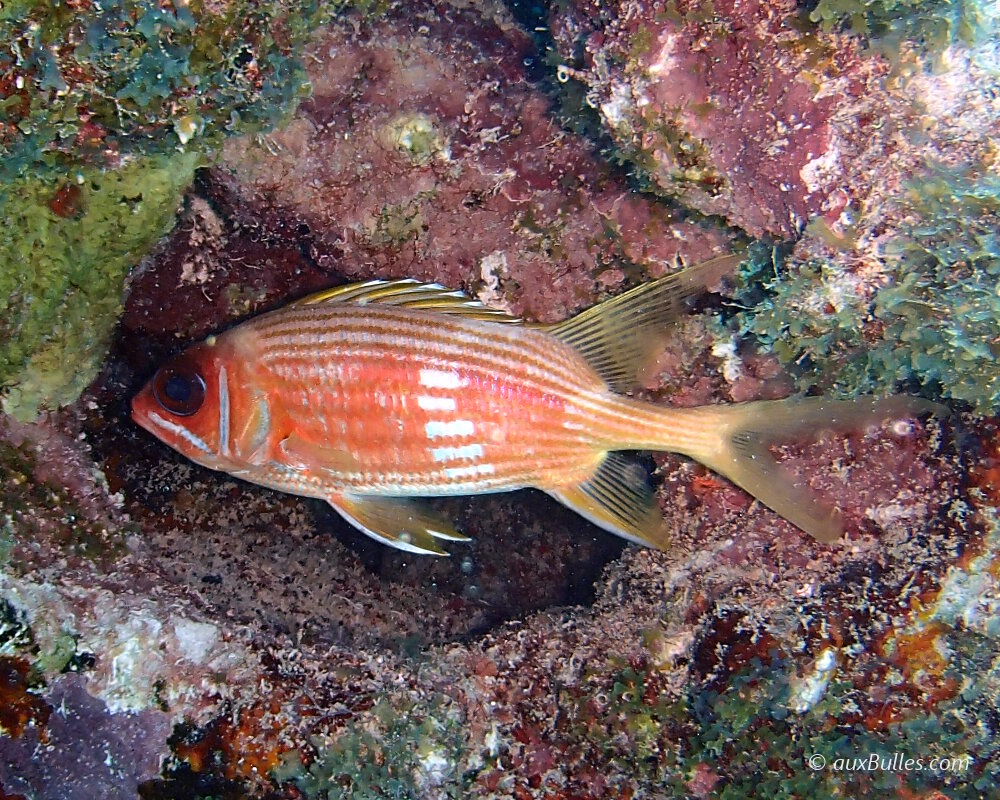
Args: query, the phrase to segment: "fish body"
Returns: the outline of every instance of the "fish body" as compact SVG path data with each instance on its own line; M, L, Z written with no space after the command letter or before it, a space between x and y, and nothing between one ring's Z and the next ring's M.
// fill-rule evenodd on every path
M683 301L736 263L731 256L655 281L556 326L530 326L432 284L378 281L327 291L251 320L187 350L163 366L133 401L133 417L140 425L198 463L274 489L326 500L356 527L385 543L414 552L443 553L439 540L465 538L413 498L486 493L533 487L546 491L597 524L634 541L666 548L668 540L643 472L615 452L623 450L667 450L686 454L723 472L814 535L830 540L840 534L839 519L789 484L776 469L765 444L773 438L818 426L857 425L875 417L928 410L929 404L909 398L832 403L813 400L671 409L635 400L620 392L632 386L643 363L659 349L666 324L683 310Z

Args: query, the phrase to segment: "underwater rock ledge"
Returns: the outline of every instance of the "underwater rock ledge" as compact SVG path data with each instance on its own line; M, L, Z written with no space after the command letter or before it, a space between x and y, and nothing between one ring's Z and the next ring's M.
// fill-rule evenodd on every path
M551 100L525 76L526 37L498 6L419 3L350 16L318 31L305 62L315 92L283 129L231 142L185 195L176 226L130 275L122 320L100 374L78 401L29 423L0 416L0 794L31 797L518 798L863 796L979 798L998 781L997 578L1000 436L996 419L968 414L780 448L779 457L811 487L844 509L852 534L836 547L819 545L715 475L677 456L654 458L657 501L677 543L670 553L625 546L540 497L526 493L450 503L447 509L475 539L450 561L413 558L357 542L319 504L253 487L183 460L128 421L127 400L161 360L194 339L309 291L346 280L411 275L465 289L488 303L537 319L560 319L602 297L728 246L737 233L634 191L587 143L553 123ZM831 324L825 303L847 284L878 285L884 264L874 246L845 251L815 227L796 244L798 261L843 259L820 291L794 278L768 294L774 317L759 302L761 260L746 268L745 316L712 321L723 305L686 320L644 386L648 399L682 405L776 396L817 379L786 368L804 347L820 366L844 354L835 341L825 351L787 321ZM870 755L955 759L961 770L816 771L809 757L835 760ZM913 206L904 197L882 220L869 208L856 234L863 245L899 230ZM971 127L943 157L959 175L968 155L985 158ZM877 323L845 304L837 317L869 338ZM834 203L826 224L838 242L848 221ZM962 99L978 126L986 115L985 95ZM954 250L939 248L940 282L952 274ZM975 211L983 237L994 212L986 199ZM969 207L961 205L942 228L962 231ZM736 338L729 321L757 337L757 349ZM733 207L733 220L763 212ZM935 358L952 363L947 343Z

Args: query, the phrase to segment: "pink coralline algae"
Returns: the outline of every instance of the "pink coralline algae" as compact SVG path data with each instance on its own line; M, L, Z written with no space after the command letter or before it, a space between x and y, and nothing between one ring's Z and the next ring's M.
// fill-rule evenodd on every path
M357 31L334 27L318 36L306 59L313 92L288 125L257 142L245 138L228 142L220 165L239 183L245 204L280 207L288 225L302 229L304 248L317 267L349 277L415 277L465 289L490 304L542 320L557 320L593 302L599 289L613 288L617 263L624 257L647 275L661 275L680 260L692 263L726 247L726 237L714 227L681 220L668 209L636 196L595 157L587 141L560 128L553 120L551 102L528 83L522 63L531 41L507 19L483 20L476 11L409 3L403 11Z
M52 708L42 727L33 726L17 737L0 736L0 797L17 797L21 791L38 800L134 800L140 783L153 779L159 774L162 760L162 743L170 733L169 716L158 710L148 709L138 713L109 714L106 705L86 692L81 676L70 674L55 679L46 699Z
M796 23L797 4L791 0L724 1L715 3L623 1L609 6L585 2L557 4L552 23L554 37L563 60L560 78L584 81L588 102L596 108L621 153L659 193L706 214L719 215L755 236L789 237L799 232L810 217L843 203L840 193L854 194L841 175L857 151L865 148L880 126L880 107L870 94L887 69L878 60L862 59L850 39L810 31L807 36Z

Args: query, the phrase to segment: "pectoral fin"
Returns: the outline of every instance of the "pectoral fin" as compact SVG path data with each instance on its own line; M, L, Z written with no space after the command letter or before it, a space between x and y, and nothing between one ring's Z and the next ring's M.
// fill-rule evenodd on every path
M408 552L431 555L448 555L436 541L440 539L455 541L470 541L466 537L457 532L453 526L417 501L404 498L346 494L327 498L330 505L355 527L369 536L383 543Z
M653 493L647 482L644 470L637 464L616 452L607 456L591 479L577 486L548 491L549 494L596 525L636 543L665 550L669 544L666 526L654 501Z
M358 462L349 452L307 440L293 433L281 441L277 446L286 465L302 470L314 471L319 470L335 473L352 472L358 470Z

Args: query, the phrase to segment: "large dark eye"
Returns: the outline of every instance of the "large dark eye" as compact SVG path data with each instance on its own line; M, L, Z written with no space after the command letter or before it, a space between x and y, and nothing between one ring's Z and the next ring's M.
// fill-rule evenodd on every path
M205 382L194 363L182 357L160 369L154 378L153 393L156 400L163 408L175 415L186 416L196 413L204 402L206 390Z

